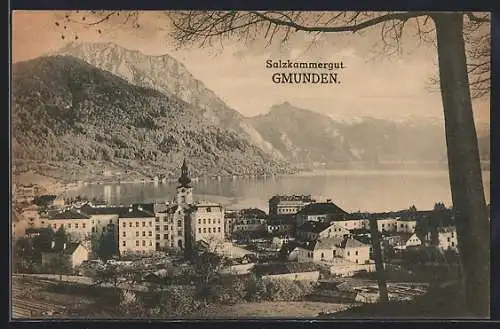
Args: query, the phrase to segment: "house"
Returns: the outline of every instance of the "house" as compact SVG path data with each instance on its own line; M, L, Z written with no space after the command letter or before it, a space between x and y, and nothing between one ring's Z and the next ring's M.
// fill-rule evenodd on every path
M328 200L328 202L317 203L313 203L309 204L297 213L296 217L297 223L297 227L299 227L305 223L310 221L323 222L328 222L345 219L348 214L332 202Z
M309 262L307 263L280 263L258 264L255 266L254 270L257 276L261 277L263 279L272 280L283 279L287 280L308 281L316 282L319 278L321 267L317 264Z
M255 208L249 208L247 209L243 209L238 212L233 225L233 231L246 231L244 232L250 231L252 232L265 231L266 229L267 214L263 211L259 209Z
M329 262L333 263L337 259L342 258L343 254L343 250L342 248L345 238L336 236L334 237L320 238L316 243L313 250L313 257L312 262Z
M406 241L405 246L405 248L412 247L414 247L422 245L422 242L420 238L419 238L416 233L412 234L410 238Z
M347 238L344 243L342 247L343 251L343 256L345 259L357 264L370 264L370 252L371 246L363 243L353 238Z
M118 220L118 248L120 255L135 253L150 254L155 251L155 215L139 207L137 208L130 207L127 212L120 214Z
M397 218L395 217L383 217L381 218L377 216L377 228L379 232L396 232L397 230Z
M41 252L42 260L42 265L47 266L52 266L55 262L62 261L63 266L70 268L74 268L78 266L89 259L89 250L80 243L79 242L73 243L70 242L57 244L55 241L52 241L51 245L46 248Z
M416 225L416 221L415 219L407 218L398 218L396 221L396 230L397 232L406 233L414 233L415 231Z
M455 226L446 226L438 229L438 247L443 250L447 250L458 251L458 244L456 228Z
M327 237L335 236L342 237L350 234L349 230L339 226L337 221L331 224L327 222L308 221L298 228L296 234L297 239L304 241L314 241L320 238Z
M71 241L82 241L86 239L90 238L92 227L90 216L89 216L78 209L67 209L52 215L48 220L49 225L55 232L62 227L68 235L69 234Z
M269 201L269 215L294 215L297 213L307 205L316 201L311 198L311 195L274 195Z
M226 236L226 238L230 238L232 233L233 232L235 223L238 216L238 211L236 210L230 210L226 209L225 211L224 218L224 229Z
M282 214L280 215L273 215L268 218L267 225L267 231L271 234L276 236L283 235L294 236L296 227L296 220L295 215L288 215Z

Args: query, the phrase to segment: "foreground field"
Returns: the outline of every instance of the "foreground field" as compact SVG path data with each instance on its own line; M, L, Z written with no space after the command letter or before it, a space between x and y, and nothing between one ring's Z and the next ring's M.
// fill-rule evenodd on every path
M12 311L13 319L68 318L110 318L108 314L113 314L113 308L118 302L115 289L94 287L77 284L62 284L56 281L34 278L13 277L12 286ZM233 305L209 305L190 315L186 318L197 319L262 318L315 318L320 313L334 313L348 309L351 305L321 302L305 301L298 302L274 302L244 303Z
M316 318L320 312L324 312L333 313L345 310L353 305L319 302L301 301L299 302L272 302L246 303L233 305L211 306L191 316L190 318L209 319L230 319L253 318L299 318Z

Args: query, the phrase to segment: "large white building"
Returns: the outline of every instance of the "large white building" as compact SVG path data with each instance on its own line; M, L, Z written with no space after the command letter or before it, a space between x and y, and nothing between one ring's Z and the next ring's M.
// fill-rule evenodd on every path
M179 184L176 189L176 196L174 202L161 211L158 211L155 215L155 246L156 250L167 249L172 249L181 250L192 249L197 241L203 240L207 242L222 243L225 238L225 232L224 209L220 204L208 202L198 202L194 200L193 191L186 163L184 160L181 170L181 175L178 180Z

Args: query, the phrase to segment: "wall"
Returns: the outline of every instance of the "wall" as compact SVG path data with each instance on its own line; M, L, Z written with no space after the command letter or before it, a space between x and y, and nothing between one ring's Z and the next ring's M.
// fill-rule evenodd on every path
M314 272L310 272L290 273L284 274L266 275L262 276L262 279L272 280L279 279L295 280L306 281L317 281L319 278L319 271L312 271Z

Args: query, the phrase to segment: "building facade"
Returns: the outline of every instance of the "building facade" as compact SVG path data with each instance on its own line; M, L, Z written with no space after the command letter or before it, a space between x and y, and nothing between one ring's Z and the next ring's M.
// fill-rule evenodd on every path
M297 213L307 205L316 201L311 198L311 195L274 195L269 201L269 215L292 215Z

